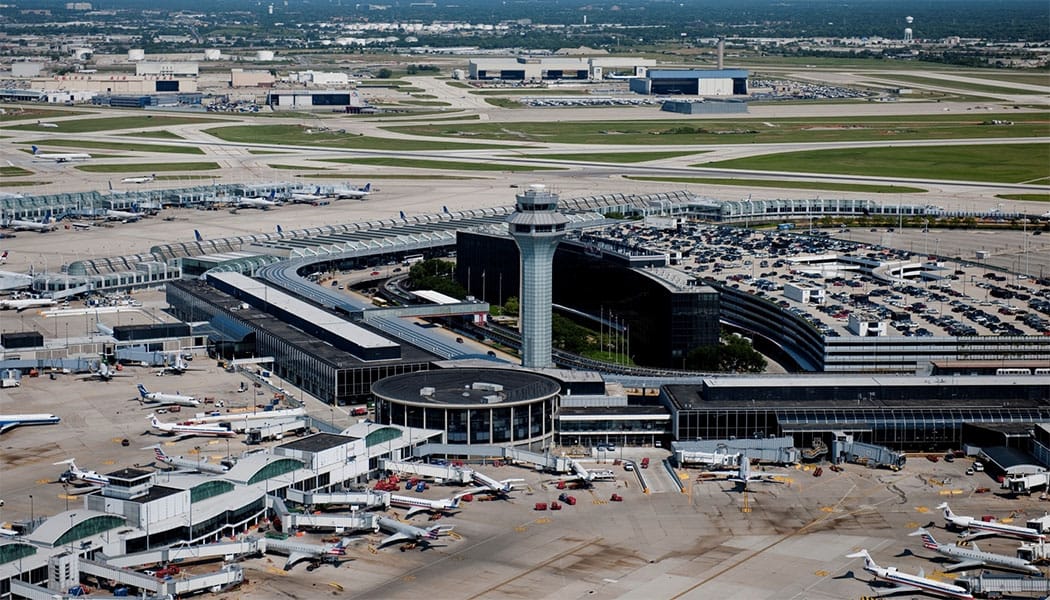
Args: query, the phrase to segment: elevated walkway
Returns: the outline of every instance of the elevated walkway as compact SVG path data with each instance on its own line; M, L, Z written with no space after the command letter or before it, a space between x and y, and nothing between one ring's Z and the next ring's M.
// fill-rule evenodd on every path
M104 559L105 564L113 567L130 568L150 564L179 562L214 559L218 557L238 556L256 553L261 551L255 540L249 541L228 542L191 546L175 546L112 557L108 557Z
M204 574L163 580L124 568L111 566L105 563L80 558L79 564L80 572L108 580L112 580L126 586L131 586L156 594L187 595L215 589L219 589L241 583L244 579L243 570L237 565L227 565L218 571Z
M985 597L1045 597L1050 591L1050 579L1041 577L1035 577L1019 575L993 574L982 574L975 577L960 577L955 580L955 584L964 587L972 593Z
M414 448L414 456L424 457L432 455L467 456L490 458L500 458L517 463L528 463L533 465L539 470L554 473L568 473L574 471L573 460L569 458L540 453L514 448L492 445L474 445L468 446L430 443Z
M289 488L286 495L287 500L306 506L335 505L342 505L349 506L356 510L380 508L385 510L390 505L389 493L368 491L358 492L334 492L330 493L314 492L304 492L293 488Z
M381 459L380 464L381 468L396 472L428 477L441 480L446 483L463 484L469 484L478 475L470 469L448 465L435 465L426 463L397 461Z

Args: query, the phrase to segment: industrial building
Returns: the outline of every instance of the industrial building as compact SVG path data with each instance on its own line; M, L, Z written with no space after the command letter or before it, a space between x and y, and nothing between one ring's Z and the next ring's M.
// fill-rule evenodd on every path
M196 77L170 76L161 76L82 74L72 74L47 78L34 78L29 81L29 89L65 92L93 92L111 94L148 94L158 92L198 92L198 83Z
M342 108L347 112L358 112L365 108L367 104L357 91L352 89L342 90L283 90L268 91L265 102L272 110L304 110Z
M630 88L633 92L646 95L724 96L744 96L748 94L748 71L740 69L700 70L692 69L670 70L656 70L650 69L644 77L630 79Z
M503 58L472 58L468 63L469 79L475 80L523 81L528 82L570 80L599 80L616 77L620 74L641 77L656 64L656 60L631 57L599 57L591 58L579 57L563 58L519 56Z

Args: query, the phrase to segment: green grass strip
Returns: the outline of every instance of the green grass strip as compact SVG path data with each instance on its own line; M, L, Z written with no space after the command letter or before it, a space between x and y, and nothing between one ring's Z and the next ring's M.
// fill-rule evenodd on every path
M355 149L392 150L443 150L501 148L508 148L499 145L424 141L409 139L382 138L349 134L335 130L317 131L313 133L307 133L307 129L297 125L264 125L256 126L231 126L208 129L204 132L227 141L264 144L275 144Z
M0 115L0 123L5 124L12 121L20 121L34 119L44 119L54 117L65 117L77 115L92 114L87 112L58 109L32 108L7 108L5 114ZM33 126L39 128L38 124Z
M167 171L196 171L221 169L220 165L214 162L196 162L176 163L147 163L103 165L77 165L76 169L87 172L106 173L141 172L147 173Z
M143 131L119 134L120 136L135 137L145 137L163 139L184 139L182 136L166 130L158 130L154 131Z
M339 173L312 173L308 174L296 175L297 178L310 179L363 179L386 180L445 180L464 181L469 180L488 179L483 177L460 176L432 174L379 174Z
M840 191L874 193L924 193L929 191L921 188L889 185L845 184L818 181L808 182L789 180L771 180L747 178L734 179L730 178L651 177L639 176L627 176L629 180L667 182L706 185L722 185L769 188L801 189L825 191Z
M698 167L800 172L818 174L834 174L950 180L979 181L1002 183L1019 183L1046 176L1050 170L1050 144L1003 144L999 145L976 145L873 148L849 148L774 154L693 165Z
M19 187L40 186L52 183L48 181L4 181L4 186L9 187Z
M329 170L324 167L306 166L283 164L268 164L269 168L280 170Z
M880 79L905 82L971 92L983 92L997 94L1022 95L1030 95L1041 94L1041 92L1028 90L1021 88L1011 88L965 81L908 75L893 74L879 75Z
M997 198L1009 200L1044 202L1050 202L1050 194L1042 194L1032 193L1030 194L1000 194L996 195Z
M519 155L524 158L596 162L615 163L639 163L678 157L703 154L708 151L668 151L664 152L642 152L620 153L579 153L543 155L527 154Z
M24 176L33 174L34 172L17 166L0 166L0 176L7 177L11 177Z
M216 119L193 117L176 117L156 115L146 115L144 116L131 116L81 119L61 121L57 130L62 133L78 133L95 132L149 127L172 126L186 124L222 122L227 119ZM20 130L35 130L39 128L36 124L30 125L20 125L9 128Z
M142 144L66 139L44 139L19 143L35 145L43 149L53 146L70 147L84 149L106 149L127 151L150 152L183 154L204 155L203 151L198 148L190 146L177 146L157 144Z
M553 167L475 162L449 161L418 159L394 158L369 157L364 158L327 159L323 162L385 166L407 168L458 170L493 171L527 172L531 171L564 170L560 167Z

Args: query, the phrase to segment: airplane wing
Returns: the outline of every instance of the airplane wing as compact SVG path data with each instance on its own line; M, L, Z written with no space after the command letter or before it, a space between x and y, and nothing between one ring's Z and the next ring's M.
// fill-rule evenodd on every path
M922 593L923 590L915 586L901 585L890 588L883 588L875 592L873 596L880 597L906 593Z
M984 562L976 560L965 560L961 562L949 565L943 569L945 572L949 572L962 569L979 568L984 566Z
M380 547L399 542L404 541L415 541L415 538L400 532L398 532L387 537L382 540L379 545Z
M413 515L421 512L425 512L431 509L424 507L414 506L409 508L405 515L405 519L407 519Z
M288 571L296 563L303 560L307 560L313 558L313 556L309 554L302 552L298 552L292 551L289 555L287 560L283 567L283 570Z
M996 535L994 532L986 531L977 531L975 532L971 532L966 534L961 537L961 540L966 541L971 541L977 539Z

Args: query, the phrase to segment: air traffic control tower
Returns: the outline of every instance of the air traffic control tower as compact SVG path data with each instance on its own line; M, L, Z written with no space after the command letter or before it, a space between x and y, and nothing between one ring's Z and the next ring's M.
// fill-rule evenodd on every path
M522 366L530 368L544 368L552 366L552 260L556 247L566 233L567 217L558 211L558 196L546 190L545 185L533 184L525 193L516 195L516 210L508 219L510 232L518 247L521 258L520 307L520 327L522 338Z

